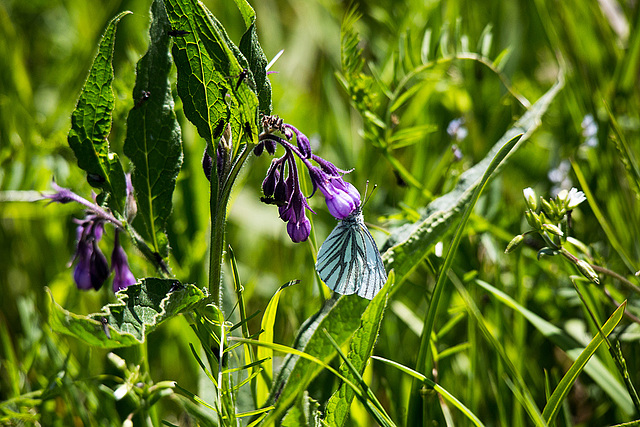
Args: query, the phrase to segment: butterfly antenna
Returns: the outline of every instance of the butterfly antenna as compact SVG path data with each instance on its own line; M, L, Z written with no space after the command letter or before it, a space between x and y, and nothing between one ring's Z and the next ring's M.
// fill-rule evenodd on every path
M362 206L363 206L368 202L370 198L373 194L377 188L378 184L374 184L372 190L371 188L371 192L368 191L369 184L369 180L366 181L365 190L365 199Z

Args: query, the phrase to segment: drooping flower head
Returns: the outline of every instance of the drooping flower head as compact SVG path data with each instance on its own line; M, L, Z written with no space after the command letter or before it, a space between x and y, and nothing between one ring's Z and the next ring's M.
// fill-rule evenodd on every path
M77 249L73 259L78 261L73 274L74 280L78 288L82 290L87 290L92 289L99 290L102 286L110 274L107 260L98 245L103 233L103 222L93 216L89 216L84 221L78 221L79 225L77 228Z
M331 163L312 153L311 146L308 138L294 126L285 123L278 116L264 116L263 123L264 132L260 136L260 142L254 149L254 153L259 156L264 150L273 155L278 143L286 150L283 156L272 161L262 186L265 202L278 205L280 218L287 223L288 234L294 242L306 241L310 232L310 222L306 216L306 210L312 211L307 202L307 197L301 192L296 157L300 159L308 170L314 190L309 198L319 189L324 196L329 211L336 219L344 219L353 213L361 204L360 195L355 187L342 178L348 172L337 168ZM291 142L295 137L295 145Z

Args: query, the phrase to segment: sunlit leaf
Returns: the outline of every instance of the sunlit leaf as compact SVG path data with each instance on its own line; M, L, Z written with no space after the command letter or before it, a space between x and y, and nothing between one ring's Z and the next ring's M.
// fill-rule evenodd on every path
M111 208L122 214L124 210L124 202L126 195L126 188L124 172L117 154L110 151L108 138L111 131L112 115L115 103L115 98L112 86L114 75L112 62L116 28L118 23L123 17L132 12L124 11L111 20L100 41L97 54L95 58L75 109L71 117L71 128L68 135L68 142L75 154L80 168L87 172L87 180L94 187L102 190L109 195L109 203Z
M182 312L193 308L208 295L192 284L182 284L175 280L148 278L117 293L118 302L106 305L101 312L85 315L79 315L66 310L55 302L50 290L48 323L54 331L75 337L92 346L104 348L115 348L139 344L144 342L148 333L152 332L162 322Z

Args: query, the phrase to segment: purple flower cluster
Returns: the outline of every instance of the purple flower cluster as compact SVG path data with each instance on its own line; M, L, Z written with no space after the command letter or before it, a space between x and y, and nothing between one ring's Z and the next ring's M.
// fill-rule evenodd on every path
M68 189L60 187L54 183L52 185L56 193L44 196L54 202L64 204L76 201L90 209L83 220L74 220L78 225L76 229L77 245L76 251L70 264L77 261L73 274L77 287L82 290L100 289L114 270L113 291L115 292L136 283L136 280L129 268L127 256L119 242L119 232L116 227L113 251L111 257L111 270L105 256L98 246L104 232L104 224L109 221L118 227L123 227L114 217L98 206L84 199ZM132 196L133 189L129 177L127 177L127 201L128 213L130 217L135 216L135 201Z
M274 156L278 143L284 148L285 152L283 156L273 160L262 185L265 202L278 205L280 218L287 223L287 231L293 242L303 242L309 237L311 226L305 210L313 212L300 188L299 175L295 158L298 157L307 168L313 185L313 191L310 197L319 189L324 196L330 213L337 219L344 219L353 213L361 204L360 194L353 185L343 180L343 175L349 172L337 168L331 163L312 153L309 139L301 132L291 125L285 123L276 116L265 116L262 123L264 131L260 136L260 142L254 149L254 153L259 156L265 151ZM290 142L295 138L296 145Z
M119 242L119 232L116 230L113 252L111 256L111 268L110 270L106 257L99 248L98 243L102 237L104 229L104 220L94 215L89 215L83 220L76 220L78 226L76 230L78 242L76 252L72 261L77 260L73 275L77 287L82 290L88 290L92 289L99 290L110 275L111 271L115 271L113 282L113 291L115 292L136 283L136 279L130 271L126 254Z

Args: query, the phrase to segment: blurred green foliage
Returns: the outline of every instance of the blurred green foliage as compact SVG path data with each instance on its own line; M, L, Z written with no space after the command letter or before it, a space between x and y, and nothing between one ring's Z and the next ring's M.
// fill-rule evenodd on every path
M508 294L525 307L584 343L584 332L595 333L568 277L576 271L553 257L536 262L535 250L527 247L507 257L502 251L513 236L527 230L521 189L531 186L542 196L570 185L591 189L592 198L573 213L573 236L588 244L595 262L631 279L640 266L640 213L636 159L640 150L640 94L637 89L640 66L640 7L636 2L596 1L401 1L355 2L362 17L355 25L365 60L363 72L392 92L407 74L423 62L438 61L412 83L413 97L388 118L395 131L428 124L430 131L386 153L377 146L335 74L341 72L340 25L349 5L335 1L255 1L259 37L268 59L284 48L284 54L272 68L273 111L311 137L314 150L343 169L355 168L347 178L362 191L367 180L379 185L365 208L365 217L380 230L374 233L381 247L387 230L418 219L421 207L452 188L460 174L478 161L526 109L521 100L536 101L555 81L561 68L566 71L566 86L548 110L539 129L514 156L481 197L460 246L453 270L483 315L484 320L526 382L539 407L544 406L546 382L556 385L571 362L554 343L472 281L476 276ZM54 335L43 321L48 286L59 304L77 313L93 313L114 297L107 291L78 293L67 265L74 254L75 228L71 219L83 215L77 206L14 201L49 191L51 179L89 199L91 191L66 141L71 115L106 23L121 10L132 10L117 29L114 63L116 103L110 145L121 154L127 113L137 101L132 98L136 62L146 51L150 1L31 1L5 0L0 3L0 325L0 402L45 389L44 400L22 400L22 419L49 425L120 425L135 403L127 399L116 402L106 386L115 388L123 374L106 359L106 351L87 348L72 339ZM270 161L265 156L249 160L230 203L227 240L234 248L249 314L263 309L280 284L299 278L302 283L282 291L274 332L274 342L290 345L300 324L321 307L312 255L336 223L314 197L313 235L308 243L292 244L274 207L259 203L260 185ZM493 345L483 339L460 294L450 291L435 328L437 380L487 424L529 425ZM184 117L174 89L184 142L184 166L178 178L169 228L173 273L184 283L206 284L209 188L200 164L204 143ZM441 259L436 250L393 292L374 353L413 368L422 324ZM171 380L207 399L208 387L187 345L198 340L181 316L168 322L148 337L148 365L154 381ZM564 425L603 425L631 420L590 378L581 375L557 421ZM412 380L375 361L365 377L393 420L403 423ZM633 382L640 385L639 326L628 321L617 331ZM236 43L245 27L233 2L205 1ZM605 289L618 303L629 297L628 311L638 316L638 297L604 276ZM616 308L601 290L586 288L602 323ZM321 375L308 389L313 398L325 402L337 385L332 377ZM174 400L161 401L157 416L178 423L185 415ZM138 278L154 273L132 250L128 259ZM461 119L468 134L458 140L446 130L454 119ZM352 406L351 425L367 425L369 420L360 406ZM379 109L387 100L387 91L363 103ZM402 166L421 188L404 180L393 162ZM488 60L454 59L459 53L475 53ZM116 351L127 360L138 360L134 349ZM613 365L604 348L596 352L609 368ZM251 331L259 330L259 315L250 324ZM107 234L103 243L108 248L114 236Z

